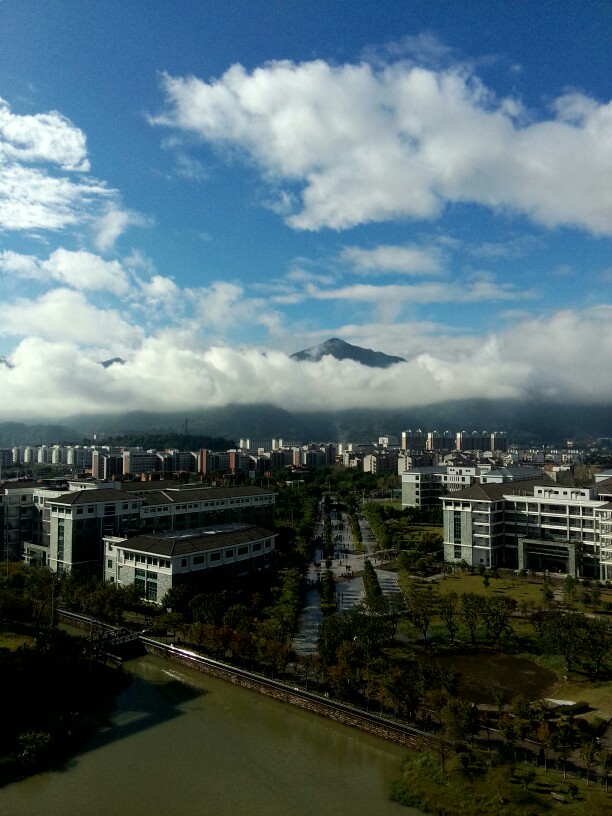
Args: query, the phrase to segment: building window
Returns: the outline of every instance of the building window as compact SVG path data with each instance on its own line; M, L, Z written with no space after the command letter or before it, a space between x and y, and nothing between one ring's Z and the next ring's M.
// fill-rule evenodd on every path
M455 544L461 544L462 539L461 536L461 511L454 511L453 518L454 527L453 530L453 540Z
M228 558L233 558L234 556L234 550L232 549L227 549L225 552L225 557Z
M211 553L210 557L210 561L219 561L221 557L221 553L219 551Z
M454 558L457 559L461 559L462 555L462 550L461 546L454 545Z
M112 559L108 559L107 562L107 567L108 569L112 569L113 565L113 563Z
M184 567L188 566L187 565L187 558L182 558L181 562L181 566Z
M157 601L157 574L153 572L147 572L146 577L146 599L153 602Z
M248 546L242 546L238 548L238 556L243 556L248 554Z
M192 563L195 565L199 564L203 564L205 560L205 556L203 555L193 556Z
M135 571L134 585L136 589L141 596L145 594L146 590L145 571L137 568Z

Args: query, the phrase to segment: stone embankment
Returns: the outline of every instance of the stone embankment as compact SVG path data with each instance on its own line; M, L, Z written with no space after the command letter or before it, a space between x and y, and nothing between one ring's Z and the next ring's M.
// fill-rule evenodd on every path
M324 698L317 694L290 687L278 681L270 680L245 670L239 669L208 658L204 658L187 650L165 645L147 638L141 638L148 653L157 655L218 678L265 695L286 703L401 745L420 750L431 748L436 744L436 740L430 734L400 723L394 722L367 712L360 711L342 703Z

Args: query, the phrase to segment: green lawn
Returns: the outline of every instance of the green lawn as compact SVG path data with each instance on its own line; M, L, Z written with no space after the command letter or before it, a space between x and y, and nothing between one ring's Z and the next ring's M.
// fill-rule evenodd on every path
M482 752L455 754L451 750L446 760L446 775L442 775L440 758L434 755L420 754L411 756L405 764L402 778L394 785L393 798L405 805L421 808L424 812L453 816L529 816L561 810L565 816L609 816L612 812L612 793L608 794L600 782L587 785L583 780L571 779L564 780L562 774L549 768L548 772L534 766L517 763L514 767L489 765L489 756ZM564 798L562 803L553 800L552 793ZM530 783L526 775L533 771L535 777ZM572 785L577 786L573 796L569 791ZM464 756L465 767L461 763Z
M27 645L29 646L34 645L34 638L28 635L16 633L8 631L0 632L0 648L6 648L13 651L23 645Z

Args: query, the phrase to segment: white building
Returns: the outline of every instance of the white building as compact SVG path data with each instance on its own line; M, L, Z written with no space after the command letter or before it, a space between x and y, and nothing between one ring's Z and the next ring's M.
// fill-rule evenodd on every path
M135 585L144 599L159 604L168 590L178 584L197 580L199 584L217 581L221 574L239 577L267 567L270 554L274 550L276 534L259 526L244 524L227 524L190 531L160 533L127 538L112 536L104 536L104 580L123 586Z
M566 573L576 577L586 577L607 580L612 578L612 479L586 488L560 486L547 480L509 484L475 484L463 490L443 497L444 546L445 560L489 567L498 566Z

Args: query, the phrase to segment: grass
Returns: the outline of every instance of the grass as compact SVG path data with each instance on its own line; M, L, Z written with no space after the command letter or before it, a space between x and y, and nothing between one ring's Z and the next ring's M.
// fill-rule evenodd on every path
M561 774L551 770L545 773L543 769L520 764L495 766L488 764L490 756L480 751L467 751L460 754L451 753L446 760L446 775L442 775L440 757L429 754L412 755L405 763L402 778L394 785L392 798L404 805L420 808L426 813L450 816L532 816L555 811L560 807L566 816L584 816L612 814L612 794L607 794L602 786L593 784L587 787L585 782L576 779L564 780ZM562 796L565 802L559 803L552 798L551 793ZM535 773L535 778L527 785L529 772ZM572 785L577 786L573 797L569 791Z
M34 645L35 641L34 638L29 635L7 631L0 632L0 648L6 648L12 651L14 651L22 645L30 646Z
M442 595L453 591L460 595L469 592L488 597L495 594L502 594L507 597L513 598L518 604L531 603L541 604L543 600L541 589L543 585L543 581L535 578L522 578L502 572L500 578L489 578L489 586L485 588L482 576L478 575L473 575L468 572L457 572L436 583L438 590Z

